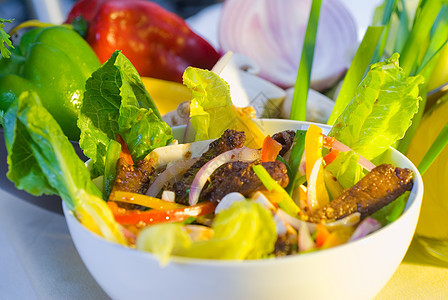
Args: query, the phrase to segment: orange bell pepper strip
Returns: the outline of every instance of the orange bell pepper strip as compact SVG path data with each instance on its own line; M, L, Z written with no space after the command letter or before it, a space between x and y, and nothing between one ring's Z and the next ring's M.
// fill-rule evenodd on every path
M339 150L333 149L328 153L328 154L323 157L324 160L326 165L327 165L334 161L340 152Z
M188 217L196 217L209 214L214 212L215 206L212 202L204 202L194 206L189 206L182 208L166 210L155 210L143 211L137 210L127 211L126 213L114 215L115 219L119 224L126 225L138 225L143 226L156 224L160 223L175 222L181 222L185 221Z
M282 148L282 145L268 135L264 138L261 154L261 161L264 162L268 162L275 161L278 155Z
M330 235L330 234L329 230L325 227L325 225L319 223L319 224L316 225L316 235L315 244L316 248L323 246Z
M123 139L119 134L116 135L117 139L117 143L118 141L121 145L121 151L119 156L120 158L124 158L127 164L128 163L129 165L133 165L134 163L131 155L126 143Z

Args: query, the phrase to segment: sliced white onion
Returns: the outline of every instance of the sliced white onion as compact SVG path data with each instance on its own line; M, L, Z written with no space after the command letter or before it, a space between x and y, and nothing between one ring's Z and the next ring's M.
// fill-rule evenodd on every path
M155 163L155 168L163 168L178 161L201 156L204 152L208 150L210 143L214 140L205 140L192 143L182 144L178 144L161 147L155 149L148 154L145 159L153 159Z
M294 85L311 5L311 0L297 0L293 1L279 0L260 0L254 1L228 0L224 2L218 29L218 39L222 52L231 51L244 54L254 60L261 68L260 76L284 88ZM346 56L358 42L356 23L350 13L339 0L327 0L322 3L311 79L311 87L317 90L323 90L333 85L345 71L349 65Z
M360 220L360 212L356 212L342 219L338 220L328 223L322 223L329 231L333 231L347 226L352 226L358 224ZM306 222L291 216L281 209L277 209L277 215L284 220L297 230L299 230L302 223L306 224L310 231L314 231L317 224L315 223Z
M147 190L146 195L153 197L157 197L157 196L164 186L165 186L169 183L173 182L180 179L180 175L190 168L199 158L197 157L191 159L178 161L169 167L164 171L157 176L157 177Z
M161 199L163 200L174 203L175 201L175 193L172 191L165 190L162 192Z
M331 147L333 149L338 150L341 152L342 152L355 151L349 147L341 142L335 139L333 139ZM370 172L372 169L376 167L374 164L362 156L358 154L359 156L359 163L362 167ZM327 148L331 148L326 146L325 146ZM325 134L324 137L326 137Z
M368 217L362 221L357 227L349 240L349 241L353 241L361 238L366 236L371 233L381 228L382 226L380 222L373 218L369 217Z
M260 158L260 151L258 150L245 147L241 147L243 148L234 149L223 153L217 156L206 163L197 173L194 179L190 188L189 197L189 205L196 205L199 199L200 194L205 184L214 171L221 166L226 163L235 161L239 161L248 162L256 160Z
M312 249L313 247L314 249L315 244L311 236L311 234L308 226L304 223L304 222L300 224L300 228L298 230L298 246L299 252L307 251Z
M269 200L264 194L259 191L258 191L252 195L252 200L273 212L275 212L276 208Z
M233 203L237 202L241 202L246 200L246 198L241 194L237 192L233 192L226 195L222 198L218 204L215 209L215 214L217 214L222 211L228 209Z

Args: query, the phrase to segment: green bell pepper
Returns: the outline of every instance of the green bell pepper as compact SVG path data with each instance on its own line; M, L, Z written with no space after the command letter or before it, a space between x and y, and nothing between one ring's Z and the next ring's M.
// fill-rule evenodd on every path
M36 28L27 32L21 37L19 45L14 48L9 59L5 57L0 58L0 110L5 111L16 98L24 91L35 91L39 96L43 105L54 117L70 140L78 141L80 132L77 123L77 119L85 88L85 82L100 65L99 61L95 53L83 38L73 30L65 26L53 26L42 28Z

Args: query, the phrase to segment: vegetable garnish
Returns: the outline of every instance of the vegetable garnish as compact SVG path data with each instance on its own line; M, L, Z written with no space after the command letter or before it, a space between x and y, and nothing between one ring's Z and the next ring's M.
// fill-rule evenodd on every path
M264 140L261 152L261 161L263 162L274 161L277 157L282 148L282 145L278 142L268 135L267 135Z
M146 226L152 224L162 223L167 222L181 222L185 220L190 217L196 217L209 214L213 212L215 208L214 204L210 202L204 202L196 205L180 208L164 210L151 210L147 211L133 210L127 211L123 214L118 214L114 216L116 221L121 224L126 225L133 225Z
M293 98L291 108L291 113L290 118L294 120L306 121L306 114L307 98L310 86L311 73L312 69L316 39L319 18L322 0L314 0L312 3L305 35L303 43L300 61L296 81L295 81Z
M376 157L404 136L411 123L411 119L418 110L420 98L418 85L423 82L423 76L408 77L398 63L399 54L395 53L390 59L373 65L365 78L358 87L356 95L336 121L329 134L367 159L370 160Z
M101 198L101 193L91 180L89 171L82 160L78 157L72 145L64 134L60 126L42 104L36 93L23 92L17 100L13 102L5 114L3 122L6 147L8 151L8 158L9 170L7 174L8 178L15 183L17 188L22 189L34 195L49 194L58 194L66 204L78 217L85 226L109 240L122 244L127 244L120 227L114 220L110 210Z
M14 47L10 39L10 35L5 32L4 29L4 23L12 23L13 20L0 18L0 51L1 55L5 58L10 58L11 51L6 47L10 47L14 49Z
M152 99L146 90L137 72L130 62L119 50L112 54L111 58L96 71L92 75L86 82L86 90L78 122L81 133L80 144L84 152L92 161L93 173L97 175L104 173L106 147L110 140L115 140L117 133L122 137L128 148L133 160L139 160L146 156L149 152L158 147L167 145L173 139L171 128L163 121Z
M135 204L158 210L166 210L184 208L186 206L175 203L163 200L153 197L137 193L121 191L115 191L109 196L109 201L123 202Z
M273 179L262 165L254 165L252 168L258 177L259 177L263 184L269 192L275 194L276 196L272 198L283 210L292 216L297 216L300 211L300 209L294 202L286 191Z

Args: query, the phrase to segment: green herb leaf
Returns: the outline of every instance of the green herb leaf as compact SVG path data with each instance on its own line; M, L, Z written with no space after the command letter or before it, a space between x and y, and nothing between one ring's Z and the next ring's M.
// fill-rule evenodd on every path
M294 91L291 109L290 119L304 121L306 120L306 110L307 98L310 85L310 81L312 68L317 31L320 12L321 4L322 0L313 0L307 26L301 56L297 77L294 87Z
M448 144L448 121L426 153L422 160L418 166L418 168L419 172L423 175L435 160L437 157Z
M10 35L5 32L3 28L5 27L4 23L12 23L13 20L0 18L0 51L1 55L5 58L9 58L11 54L11 53L7 47L8 46L12 48L14 48L10 39Z
M382 32L383 32L384 26L369 26L358 49L346 74L340 91L336 100L335 105L327 123L333 125L338 116L340 115L354 96L357 88L367 70L375 49L375 45L377 44Z

